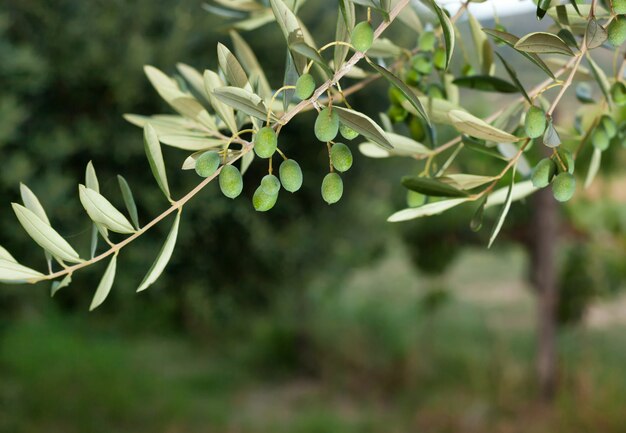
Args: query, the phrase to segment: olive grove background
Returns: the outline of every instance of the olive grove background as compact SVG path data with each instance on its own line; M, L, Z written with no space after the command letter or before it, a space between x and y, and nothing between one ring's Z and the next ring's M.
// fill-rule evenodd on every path
M415 168L406 160L373 161L356 154L355 166L344 178L346 193L340 204L329 208L318 194L325 154L312 135L313 114L301 115L280 135L304 169L305 187L298 194L283 196L271 213L257 214L251 206L252 181L244 186L245 199L226 200L214 185L203 191L187 210L175 254L165 274L151 290L136 296L134 288L162 242L163 229L158 229L130 247L120 262L121 271L108 301L93 314L86 311L102 268L76 275L74 284L51 299L46 285L0 288L0 432L142 432L370 432L395 431L458 432L622 432L626 421L626 301L619 295L625 279L626 200L620 150L614 148L610 173L560 211L559 264L561 302L558 348L562 358L557 395L552 405L538 401L534 365L534 300L528 279L529 204L515 204L504 234L492 250L465 223L472 217L463 207L438 217L395 226L385 223L386 216L403 205L407 195L397 180ZM140 131L124 121L121 114L169 112L143 74L144 63L174 73L177 61L200 68L215 67L215 43L230 40L222 20L203 10L201 1L145 0L132 1L9 0L0 4L0 196L0 242L21 258L33 254L8 205L19 197L19 181L28 184L52 211L57 229L87 247L91 224L82 214L73 190L89 159L95 163L104 193L118 189L115 175L122 172L137 194L140 218L147 220L164 206L145 159ZM274 25L243 35L256 52L269 77L283 78L282 36ZM312 33L333 37L336 11L323 1L307 3L301 13ZM373 117L389 108L386 83L378 82L351 99ZM169 166L172 187L183 192L196 184L198 178ZM542 26L530 15L502 20L510 31ZM531 84L536 71L520 62L518 75ZM488 108L489 98L468 93L479 112ZM414 37L395 25L390 30L398 40ZM184 159L170 148L166 160Z

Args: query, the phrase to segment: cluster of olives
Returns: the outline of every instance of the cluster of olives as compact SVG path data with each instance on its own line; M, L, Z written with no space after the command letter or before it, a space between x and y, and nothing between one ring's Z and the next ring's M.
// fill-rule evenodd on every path
M263 178L260 185L253 195L253 206L258 211L267 211L275 205L281 187L290 192L297 192L302 185L303 179L302 171L298 163L291 159L285 159L279 167L279 178L270 173ZM243 180L241 172L236 166L229 164L224 164L219 174L218 181L222 193L227 197L233 199L240 195L243 189ZM256 133L254 141L254 150L257 156L264 159L271 158L277 149L277 134L271 127L263 127ZM205 178L214 174L223 162L220 154L216 151L208 151L201 154L196 160L195 170L198 175Z
M332 142L338 134L349 141L353 139L359 134L347 125L341 124L337 112L330 107L326 107L319 112L314 125L314 132L317 139L331 145L329 155L331 164L333 169L339 172L345 172L351 168L353 161L353 156L348 146L342 143L338 143ZM321 189L322 197L329 205L337 202L341 199L343 192L343 182L339 174L333 171L327 174L323 180Z
M573 174L574 170L574 159L571 153L564 149L559 149L552 157L543 159L534 167L531 178L533 185L538 188L544 188L551 184L554 198L560 202L566 202L572 198L576 189L576 180Z

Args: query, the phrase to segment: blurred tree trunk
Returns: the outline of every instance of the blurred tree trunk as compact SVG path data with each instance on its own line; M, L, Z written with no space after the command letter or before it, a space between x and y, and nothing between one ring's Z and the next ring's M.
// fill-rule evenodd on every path
M550 188L545 188L534 194L530 227L529 247L531 260L531 279L537 293L537 326L537 344L536 363L540 393L543 400L548 401L552 400L555 394L557 386L557 318L558 292L556 250L559 237L558 230L558 206L553 196Z

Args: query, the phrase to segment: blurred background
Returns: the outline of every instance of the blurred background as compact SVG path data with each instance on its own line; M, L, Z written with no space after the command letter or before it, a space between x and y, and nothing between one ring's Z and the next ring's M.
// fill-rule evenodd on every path
M174 257L160 281L139 296L134 290L154 258L169 228L165 223L123 251L114 288L104 305L91 314L87 309L103 268L98 266L75 275L73 284L51 298L48 285L0 287L0 432L408 432L623 432L626 424L626 297L621 294L625 279L626 200L619 151L607 159L606 174L567 207L558 207L558 232L547 241L558 246L554 269L561 301L556 314L558 366L553 392L546 396L538 386L536 368L537 290L533 288L538 247L532 240L537 217L532 202L516 203L495 248L487 251L485 237L468 230L473 209L462 207L436 218L393 225L384 222L389 213L406 206L406 194L398 179L420 168L407 159L369 160L355 152L355 166L344 178L346 190L341 204L329 207L320 198L319 187L326 168L326 150L313 140L311 114L300 116L280 134L289 152L303 167L306 185L297 195L283 193L274 211L256 214L249 201L264 168L255 165L246 176L245 196L230 202L211 184L186 208ZM142 74L145 63L174 74L177 61L202 69L216 67L216 41L230 42L224 20L202 10L202 0L79 1L11 0L0 3L0 198L0 243L28 265L44 268L44 255L26 238L8 204L19 199L19 182L25 182L41 199L57 229L87 252L91 227L74 192L90 159L98 172L102 192L123 208L115 175L123 173L135 192L141 222L145 223L167 206L153 180L143 150L141 131L122 120L122 113L171 113ZM277 88L283 78L283 38L275 25L244 34ZM323 2L308 2L301 13L318 42L332 39L337 11ZM180 194L198 183L195 174L178 170L186 155L168 148L165 152L171 186ZM386 83L378 82L350 102L373 116L388 109ZM544 78L534 67L510 56L525 84L532 86ZM520 34L534 19L532 15L502 19L511 32ZM464 100L479 114L489 114L483 94L467 93ZM415 44L415 34L395 24L390 33L408 48Z

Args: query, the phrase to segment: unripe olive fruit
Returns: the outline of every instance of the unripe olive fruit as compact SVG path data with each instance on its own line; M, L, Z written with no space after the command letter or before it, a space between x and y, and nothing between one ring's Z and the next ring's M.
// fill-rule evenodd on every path
M613 100L617 105L621 106L626 104L626 85L619 81L613 84L611 90L611 96Z
M297 191L301 188L303 181L303 176L302 171L298 163L295 160L289 159L282 162L279 168L279 173L280 181L284 189L292 193Z
M415 116L411 116L411 117L408 123L408 127L410 132L411 138L420 142L426 137L426 130L421 120Z
M413 58L412 65L413 69L420 73L424 75L429 75L432 71L433 66L431 62L427 57L418 55Z
M270 195L277 195L280 189L281 185L279 179L275 175L271 174L266 174L263 178L260 185L264 192Z
M339 131L342 137L348 140L352 140L358 136L358 132L348 126L344 124L340 124L340 126Z
M315 89L316 84L314 79L312 75L308 73L304 73L306 74L301 75L296 82L295 94L299 99L303 100L307 99L311 97Z
M626 39L626 17L620 15L615 17L607 27L608 36L608 40L613 46L617 47L623 44Z
M556 200L560 202L565 202L571 199L575 192L576 188L576 182L575 178L572 174L568 173L561 173L555 177L552 183L552 189L553 195Z
M436 37L433 31L425 31L420 34L418 41L420 51L424 52L433 51L435 46L436 41Z
M321 192L323 200L329 204L333 204L337 202L341 199L343 192L343 182L340 176L336 173L328 173L324 178L322 183Z
M612 0L612 5L613 11L617 14L626 14L626 0Z
M348 146L342 143L335 143L331 148L331 161L335 169L340 172L344 172L350 169L352 165L353 161L353 156Z
M531 179L533 185L537 188L543 188L549 185L551 181L557 170L555 162L549 158L545 158L540 161L534 168L532 172Z
M393 123L398 123L404 121L408 115L408 112L403 107L395 105L393 105L388 109L387 114L388 116Z
M374 33L372 27L369 22L364 21L357 24L354 28L352 32L351 38L351 42L354 48L358 51L364 52L368 50L372 45L374 37Z
M438 48L435 52L433 56L433 63L435 67L436 68L440 70L444 70L446 66L446 52L443 48Z
M445 94L443 89L440 85L433 83L434 84L430 84L426 90L426 94L431 98L436 99L445 99Z
M233 199L240 195L243 189L243 181L241 173L238 168L232 165L225 165L221 171L218 179L220 188L223 194L227 197Z
M390 87L388 91L389 100L393 105L397 105L401 106L403 102L407 100L406 96L398 89L395 87Z
M615 121L612 117L608 115L604 115L601 119L601 120L600 124L606 133L609 138L611 138L615 137L618 131L617 130L617 125Z
M408 207L418 207L424 204L426 199L426 196L422 194L415 191L409 190L408 189L406 200Z
M314 131L317 138L323 142L328 142L333 140L337 135L339 128L339 117L335 111L325 107L318 115L314 127Z
M533 139L542 136L546 129L547 123L545 112L540 108L532 105L526 114L525 123L525 131L528 137L533 138Z
M221 160L220 155L215 151L208 151L201 154L196 160L195 170L198 175L205 178L213 175L218 168L220 164Z
M272 194L268 194L261 185L256 190L253 196L252 202L254 207L256 211L263 212L267 211L274 207L277 201L278 193Z
M597 149L601 151L605 151L609 146L610 139L604 129L598 126L593 133L591 138L593 146Z
M412 69L407 72L405 76L405 80L406 84L410 86L416 87L418 86L420 82L422 77L420 73L413 69Z
M275 153L277 146L277 135L275 131L270 127L262 127L256 134L254 140L254 150L257 155L261 158L269 158Z

